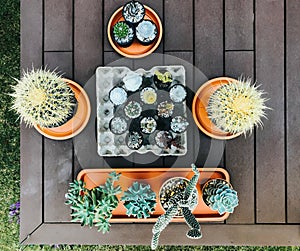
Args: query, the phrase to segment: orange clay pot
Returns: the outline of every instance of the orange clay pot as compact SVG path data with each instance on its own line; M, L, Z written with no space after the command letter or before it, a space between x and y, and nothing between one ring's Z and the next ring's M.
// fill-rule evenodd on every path
M232 81L236 81L235 79L226 77L218 77L220 78L215 78L208 81L201 86L196 93L193 100L192 108L192 112L194 120L199 129L205 134L210 137L221 140L226 140L235 138L241 135L243 133L232 134L225 132L220 129L211 121L209 117L206 109L208 105L210 97L215 91L223 85L228 84Z
M146 46L141 44L135 39L133 43L129 47L125 48L122 47L113 41L111 34L112 29L115 24L120 21L124 21L124 19L122 15L122 12L123 6L116 10L111 17L109 21L107 31L108 39L110 43L114 50L124 57L133 58L141 58L151 54L152 53L156 50L160 43L161 42L163 30L161 21L159 17L154 10L149 7L145 5L144 4L145 10L145 15L144 20L150 20L154 22L157 27L158 31L158 34L156 40L151 44Z
M157 218L165 212L160 203L159 202L159 191L164 182L169 179L175 177L180 177L190 179L192 178L194 174L190 168L125 168L113 169L107 168L109 169L86 169L81 171L77 176L77 180L83 180L86 184L86 188L91 189L105 183L106 180L110 172L115 171L121 174L120 178L116 185L120 185L123 191L125 191L132 185L135 180L146 184L150 184L151 188L156 194L156 200L157 202L154 213L148 218L144 219L139 219L132 217L128 217L126 214L126 209L123 204L123 202L120 202L116 209L112 213L112 217L110 222L156 222ZM212 210L206 205L202 199L202 195L201 184L204 184L208 180L219 178L228 181L230 181L228 172L224 169L220 168L198 168L200 175L197 186L198 196L198 204L193 212L198 222L212 222L223 221L229 217L229 212L221 215L217 212ZM171 222L183 222L185 221L183 217L174 217ZM123 193L117 195L118 199L122 197Z
M77 83L71 80L67 79L62 79L70 86L72 90L75 94L75 97L77 101L77 107L76 112L73 117L64 124L58 127L48 128L42 127L38 125L34 125L35 129L44 136L51 139L58 140L64 140L69 139L77 135L84 129L88 122L90 116L91 110L90 102L88 96L82 87Z

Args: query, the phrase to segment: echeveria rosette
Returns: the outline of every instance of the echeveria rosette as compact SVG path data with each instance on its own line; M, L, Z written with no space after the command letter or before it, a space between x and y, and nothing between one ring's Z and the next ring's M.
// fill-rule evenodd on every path
M132 186L128 188L128 190L124 192L124 196L121 199L121 201L124 201L124 205L127 210L126 213L129 216L133 216L139 218L146 218L150 217L150 213L154 212L155 211L156 201L156 195L151 189L150 185L137 182L134 182Z
M208 184L208 185L204 190L204 196L206 196L205 202L207 203L212 210L216 210L221 215L225 213L226 212L233 213L235 207L238 206L239 201L238 198L237 192L228 184L222 181L215 180L218 182L213 182Z

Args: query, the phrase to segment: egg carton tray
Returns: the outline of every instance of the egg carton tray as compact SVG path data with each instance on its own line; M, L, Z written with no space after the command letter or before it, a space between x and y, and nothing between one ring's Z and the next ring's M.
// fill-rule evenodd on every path
M126 143L126 137L129 132L128 129L124 134L118 135L112 133L109 127L109 124L112 118L116 116L125 116L122 105L117 107L109 100L109 93L114 87L119 86L125 76L132 71L127 67L98 67L96 71L96 86L97 108L97 150L99 155L105 157L129 156L130 154L135 152L140 154L144 154L150 152L158 156L182 156L186 154L187 150L187 132L177 133L172 132L174 138L176 137L179 143L180 147L165 148L161 148L155 144L154 138L155 132L147 136L148 138L147 143L137 150L130 149ZM174 65L172 66L154 66L151 70L147 71L141 68L135 71L137 73L145 77L145 78L153 76L155 71L165 72L167 71L171 73L173 80L171 87L175 84L180 84L186 87L185 78L185 70L183 66L179 65ZM184 101L173 105L175 106L173 116L180 116L187 117L186 109L186 102ZM147 105L143 104L143 110L154 110L153 105Z

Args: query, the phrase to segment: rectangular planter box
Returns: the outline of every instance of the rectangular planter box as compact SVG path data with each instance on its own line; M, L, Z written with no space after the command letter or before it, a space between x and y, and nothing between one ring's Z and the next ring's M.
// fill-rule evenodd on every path
M91 189L105 183L109 173L115 171L122 174L119 181L116 184L120 185L123 192L127 190L130 185L135 181L151 185L151 189L156 193L157 201L155 211L148 219L139 219L132 217L128 217L126 214L126 209L123 205L123 202L120 202L117 208L113 212L113 216L110 222L122 223L155 222L159 216L165 213L159 202L158 196L161 185L170 178L177 177L183 177L190 179L194 174L190 168L122 168L118 169L86 169L81 171L78 175L77 180L83 180L86 184L86 188ZM221 215L216 211L211 210L204 202L202 199L202 192L201 190L206 181L216 178L220 178L230 182L229 174L225 169L219 168L197 168L200 172L200 176L197 187L199 197L198 199L199 203L193 212L198 222L210 222L223 221L229 217L229 212ZM184 218L173 218L172 222L184 222ZM119 200L123 193L122 193L118 195Z

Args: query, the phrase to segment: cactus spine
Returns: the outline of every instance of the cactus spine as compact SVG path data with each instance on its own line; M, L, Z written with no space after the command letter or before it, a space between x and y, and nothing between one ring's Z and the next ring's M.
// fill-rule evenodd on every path
M219 88L211 95L207 109L209 117L219 128L231 134L242 133L246 134L248 132L252 133L254 126L262 126L263 124L261 118L266 116L264 109L269 109L264 104L267 99L263 98L262 96L265 92L258 90L258 86L254 85L251 85L251 78L246 79L242 76L238 80L228 82L230 83L224 85Z
M52 127L59 126L67 121L73 114L76 101L74 93L68 85L57 73L41 69L35 70L33 69L29 72L25 72L21 80L16 80L18 85L12 86L14 91L11 95L13 98L13 104L12 109L16 111L19 115L20 119L26 123L26 125L31 126L37 124L43 127Z

